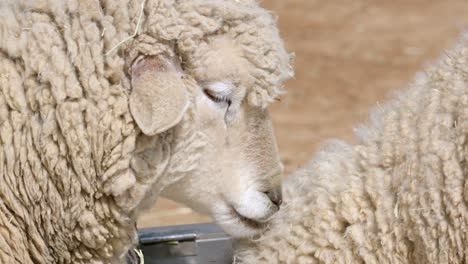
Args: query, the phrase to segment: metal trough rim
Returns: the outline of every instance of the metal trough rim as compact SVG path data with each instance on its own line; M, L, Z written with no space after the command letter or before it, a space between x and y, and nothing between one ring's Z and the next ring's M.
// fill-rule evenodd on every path
M154 263L163 264L181 264L210 263L217 264L232 263L233 253L232 247L233 243L232 238L228 235L217 225L213 223L203 223L199 224L181 225L155 227L138 229L140 246L144 256L144 264L150 264Z

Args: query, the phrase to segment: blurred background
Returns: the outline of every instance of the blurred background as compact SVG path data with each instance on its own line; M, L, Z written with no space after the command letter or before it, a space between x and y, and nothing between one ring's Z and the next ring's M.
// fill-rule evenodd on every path
M329 138L339 138L352 141L353 127L366 120L368 109L389 96L392 90L404 88L416 72L442 54L444 48L449 48L464 25L468 27L468 0L264 0L259 3L277 16L281 34L289 51L296 53L294 66L296 75L294 79L286 83L287 93L281 100L270 107L281 155L287 174L299 167L311 158L322 142ZM200 215L185 207L160 197L154 208L142 216L138 224L139 227L158 226L197 223L211 221L209 217Z

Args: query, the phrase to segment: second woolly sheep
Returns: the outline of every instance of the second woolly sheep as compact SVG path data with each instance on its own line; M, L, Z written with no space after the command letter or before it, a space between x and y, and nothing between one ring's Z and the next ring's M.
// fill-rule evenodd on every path
M464 33L454 48L448 51L439 62L418 76L408 89L397 94L394 99L374 110L368 124L357 129L359 144L353 145L342 142L332 143L301 170L292 175L285 183L285 206L275 218L268 231L255 240L242 243L236 257L235 263L414 263L466 263L468 256L468 53L468 34Z

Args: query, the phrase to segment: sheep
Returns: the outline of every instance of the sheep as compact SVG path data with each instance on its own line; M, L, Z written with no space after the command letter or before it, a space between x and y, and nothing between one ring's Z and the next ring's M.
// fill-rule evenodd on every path
M393 99L371 111L370 120L367 124L356 129L358 142L354 145L334 139L306 165L287 179L284 184L285 205L275 217L266 232L249 240L240 241L234 263L454 263L466 263L468 256L468 195L467 172L468 101L468 33L465 32L451 49L437 63L418 74L407 90L397 92Z
M258 233L278 209L281 199L279 185L282 169L267 107L269 103L282 94L284 81L292 76L292 56L286 52L273 16L254 1L184 0L101 1L91 0L2 0L0 7L0 263L120 263L125 261L125 253L137 242L136 221L141 211L153 204L158 194L183 202L196 209L213 216L226 231L237 237Z

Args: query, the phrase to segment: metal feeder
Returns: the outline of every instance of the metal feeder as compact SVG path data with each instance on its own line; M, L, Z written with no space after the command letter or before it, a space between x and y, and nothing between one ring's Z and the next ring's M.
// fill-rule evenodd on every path
M200 224L184 225L161 227L145 228L139 229L139 234L140 246L144 256L144 264L151 264L221 264L232 263L233 259L233 240L220 227L213 223Z

